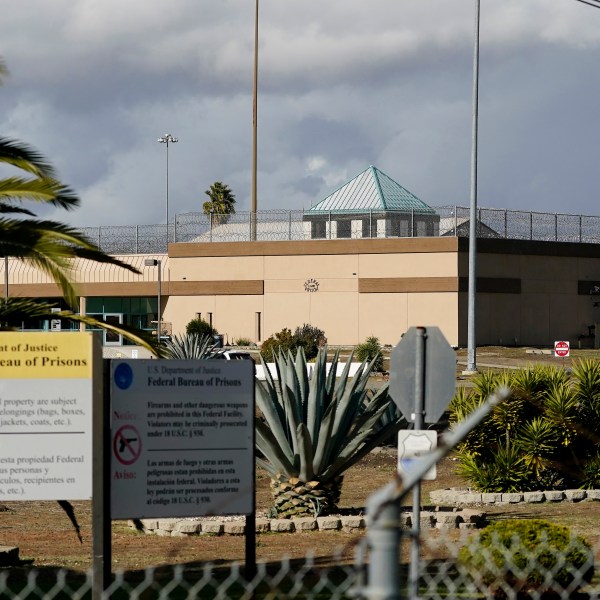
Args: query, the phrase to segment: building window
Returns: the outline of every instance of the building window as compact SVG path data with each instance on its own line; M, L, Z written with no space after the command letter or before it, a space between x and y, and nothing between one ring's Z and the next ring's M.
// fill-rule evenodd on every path
M257 342L261 342L262 341L261 332L262 327L261 318L261 312L256 312L255 315L255 338Z
M409 222L408 218L392 217L389 222L389 237L409 237Z
M326 236L326 220L319 220L317 221L311 221L311 239L324 239Z
M362 238L377 238L377 218L368 218L362 220Z
M337 223L337 238L351 238L351 220L338 220Z

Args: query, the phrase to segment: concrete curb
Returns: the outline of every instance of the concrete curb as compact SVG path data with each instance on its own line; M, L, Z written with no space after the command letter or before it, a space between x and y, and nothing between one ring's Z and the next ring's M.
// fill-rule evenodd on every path
M565 502L600 501L600 490L588 490L540 491L517 493L481 493L473 492L467 488L451 488L440 490L430 491L430 502L444 506L452 506L456 507L474 505L513 504L522 503Z
M245 528L245 517L228 517L228 520L199 518L193 519L141 519L144 533L162 536L174 536L185 537L199 535L243 535ZM281 519L256 519L256 534L273 533L303 533L317 531L333 531L358 532L366 528L366 518L360 514L353 516L335 516L311 518ZM421 511L421 527L431 529L480 528L487 522L485 513L474 509L452 509L436 507ZM401 528L406 529L412 528L412 509L401 513ZM128 521L129 527L136 528L132 521Z

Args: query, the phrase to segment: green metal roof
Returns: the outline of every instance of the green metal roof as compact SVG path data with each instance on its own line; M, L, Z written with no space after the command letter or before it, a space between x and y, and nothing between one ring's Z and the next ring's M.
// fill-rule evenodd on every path
M422 213L436 213L433 209L399 184L374 166L368 168L308 210L307 213L333 212L337 213L344 212L352 213L370 211L414 211Z

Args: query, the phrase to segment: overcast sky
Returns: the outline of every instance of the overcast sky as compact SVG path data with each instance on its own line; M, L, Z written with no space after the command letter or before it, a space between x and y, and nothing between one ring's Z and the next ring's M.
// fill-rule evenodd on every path
M199 212L209 184L220 179L236 193L238 211L250 209L251 179L254 0L24 0L4 11L0 25L1 53L11 73L0 91L0 134L31 143L58 167L61 179L75 188L83 204L75 213L52 215L79 226L159 223L165 220L166 147L156 138L170 132L180 140L169 148L170 212ZM475 0L260 0L258 146L258 209L306 209L373 164L430 205L469 205L470 181L472 66ZM479 206L599 215L600 149L600 10L573 0L481 0Z

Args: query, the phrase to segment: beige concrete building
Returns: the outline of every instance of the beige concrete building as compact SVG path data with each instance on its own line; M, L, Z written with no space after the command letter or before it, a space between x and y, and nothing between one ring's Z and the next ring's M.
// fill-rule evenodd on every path
M159 311L164 333L184 333L187 322L200 315L231 342L243 337L258 343L285 327L293 329L306 323L323 329L331 345L354 345L374 335L384 344L396 344L409 326L438 326L453 346L467 345L467 282L469 210L454 206L433 209L388 176L371 166L307 211L273 212L255 215L256 241L250 241L252 215L185 215L176 217L160 240L164 249L168 238L175 239L166 252L150 254L140 249L156 242L156 228L120 227L101 237L100 229L90 239L113 239L114 249L104 249L139 269L139 276L115 267L80 261L73 264L73 275L82 298L80 312L154 331ZM594 324L600 320L596 299L600 297L600 219L593 217L478 209L476 331L477 345L512 344L550 346L557 339L590 345L595 343ZM9 260L8 289L9 295L60 300L58 287L29 264ZM50 329L57 322L33 321L22 324L25 329ZM105 345L122 345L121 337L105 333ZM130 254L119 254L122 247L133 247Z
M258 343L285 327L292 329L307 322L324 330L331 344L355 345L373 334L386 344L395 344L411 325L439 326L452 346L466 346L468 239L457 237L424 237L416 238L314 240L283 242L170 243L168 255L126 255L118 257L136 266L142 272L139 276L117 268L79 261L73 272L82 301L82 312L151 329L156 318L159 266L144 266L147 258L160 260L160 288L162 320L170 324L173 333L182 333L189 321L199 315L210 322L231 342L242 336ZM557 338L591 345L590 328L598 319L594 288L600 285L600 245L496 239L479 239L478 244L477 344L551 345ZM30 265L11 260L9 264L9 295L60 300L57 286ZM49 329L50 323L25 323L24 328ZM115 338L104 341L107 345L123 343Z

